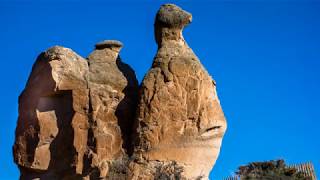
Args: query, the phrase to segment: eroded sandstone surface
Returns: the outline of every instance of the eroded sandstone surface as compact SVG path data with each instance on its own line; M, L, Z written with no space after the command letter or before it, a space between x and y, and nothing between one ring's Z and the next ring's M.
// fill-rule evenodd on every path
M155 38L158 45L158 51L153 61L151 69L147 73L139 87L134 71L127 64L123 63L119 55L122 45L120 41L110 40L97 43L93 52L85 59L78 55L70 49L58 46L53 47L40 54L33 67L25 88L19 98L19 114L17 126L15 143L13 148L14 159L20 170L22 179L58 180L63 179L117 179L121 180L184 179L206 179L218 156L223 135L226 129L226 121L217 95L215 82L202 65L182 36L182 29L191 22L192 18L191 14L172 4L165 4L159 10L155 19Z
M127 152L132 150L128 149L129 137L136 107L138 86L134 71L126 64L121 61L119 54L122 44L117 41L104 41L96 45L96 49L90 54L87 60L78 55L70 49L58 46L50 48L39 56L33 68L25 89L19 98L19 116L16 131L16 141L14 147L14 158L21 171L21 179L30 179L39 178L43 179L84 178L93 179L110 176L110 170L115 162L123 162L128 159Z
M190 23L192 18L191 14L172 4L168 4L161 7L157 14L155 22L155 37L158 44L158 51L155 57L151 68L148 72L143 81L140 89L141 93L136 118L137 129L135 150L134 154L135 162L131 164L135 170L132 175L137 179L144 179L148 177L156 178L161 177L178 177L178 179L192 179L207 178L210 171L214 164L219 152L223 135L226 129L226 121L217 96L216 85L214 81L201 64L199 60L187 44L182 35L182 30L186 25Z

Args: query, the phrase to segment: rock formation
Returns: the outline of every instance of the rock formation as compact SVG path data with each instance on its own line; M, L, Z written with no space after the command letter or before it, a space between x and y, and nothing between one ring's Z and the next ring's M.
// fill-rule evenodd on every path
M19 98L19 113L15 143L13 148L15 161L19 167L22 179L58 180L63 179L117 179L121 180L184 179L207 179L209 172L213 166L218 155L223 135L226 129L226 122L217 96L215 83L183 38L182 33L183 28L191 22L191 14L172 4L166 4L161 7L156 16L155 23L155 38L158 45L158 51L155 57L151 68L146 75L139 89L134 71L126 64L121 61L119 53L122 46L121 42L112 40L101 42L95 45L95 49L85 60L70 49L56 46L40 54L34 65L26 86Z
M91 163L91 167L97 169L97 173L99 173L99 177L110 177L112 172L116 176L126 175L125 171L121 173L121 174L109 171L113 163L123 164L128 158L127 153L128 155L132 151L129 146L130 144L130 138L137 100L138 92L138 83L136 79L134 71L126 64L123 63L118 55L122 45L119 41L104 41L96 45L96 50L88 56L89 66L89 81L88 81L90 105L89 121L91 125L90 127L92 135L87 136L89 137L95 137L88 141L94 149L90 149Z
M20 169L21 173L21 179L32 179L36 178L49 179L59 179L58 174L63 176L72 174L73 168L71 167L74 162L74 158L78 155L77 148L73 145L77 143L77 139L82 139L87 138L78 136L74 139L77 133L72 126L78 123L80 129L86 129L87 125L88 101L87 77L88 71L88 66L87 61L69 49L56 46L39 55L37 60L34 65L26 86L19 98L19 113L18 124L16 130L16 139L14 147L14 158Z
M14 148L14 158L21 171L21 179L36 179L88 178L94 179L102 177L112 176L108 172L117 161L123 162L128 159L127 152L132 150L128 149L129 138L137 100L138 86L134 71L127 65L122 62L118 54L123 44L117 41L105 41L96 45L96 49L90 55L87 61L69 49L57 46L49 49L39 56L33 68L25 89L19 98L19 115Z
M137 126L136 143L134 155L135 162L130 164L134 170L131 176L135 179L147 179L147 177L152 177L151 179L165 178L192 179L207 178L210 171L214 164L219 153L222 137L226 129L226 122L217 96L215 83L207 72L191 49L189 48L182 35L182 30L186 25L190 23L192 18L191 14L172 4L168 4L162 6L158 12L155 21L155 38L158 45L158 51L154 59L152 67L147 74L142 82L136 122Z

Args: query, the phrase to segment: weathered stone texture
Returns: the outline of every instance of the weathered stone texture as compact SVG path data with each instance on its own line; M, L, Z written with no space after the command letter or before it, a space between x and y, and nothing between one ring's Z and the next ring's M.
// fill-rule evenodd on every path
M138 84L133 70L121 61L119 54L121 46L115 45L113 41L107 41L97 45L96 49L89 57L87 61L69 49L57 46L49 49L39 56L33 68L25 89L19 99L19 117L16 132L16 141L14 147L14 157L21 170L21 179L43 178L47 179L76 178L91 178L106 177L111 163L120 159L127 159L127 145L135 112L138 88Z
M73 138L74 134L72 126L72 122L77 121L88 109L87 105L88 95L86 90L87 84L86 78L88 69L87 61L82 58L69 49L56 46L41 54L34 65L26 86L19 99L19 114L18 123L16 131L16 141L14 147L14 153L15 161L20 167L22 171L21 177L27 179L38 176L43 177L54 177L59 173L70 172L75 149L73 146ZM77 98L77 102L72 100Z
M110 164L113 160L126 159L128 151L131 151L128 146L130 139L131 129L135 112L138 92L138 83L135 77L135 73L128 65L123 63L118 55L122 45L120 42L114 41L104 41L96 45L96 50L90 54L88 58L89 66L89 86L90 92L89 94L91 111L89 115L89 121L91 125L91 130L94 137L95 137L91 142L95 147L89 151L92 157L92 162L91 166L99 169L99 177L105 177L108 175L108 171Z
M132 166L142 166L140 170L132 174L140 179L143 173L151 174L152 177L156 177L158 170L172 168L180 178L192 179L201 178L206 178L214 164L219 153L222 137L226 129L226 122L217 96L215 83L201 64L199 60L184 40L182 34L182 28L191 21L191 15L174 5L169 4L161 7L157 15L155 25L155 33L158 44L158 51L154 59L152 67L147 74L142 82L140 99L138 107L136 143L134 156L136 157L137 164ZM145 169L149 169L147 173Z
M215 83L183 38L182 31L185 26L190 23L192 18L191 14L172 4L167 4L160 7L155 20L155 38L158 45L158 51L153 61L152 67L147 73L139 89L134 71L126 64L122 62L119 53L122 47L122 43L114 40L103 41L97 44L94 51L85 60L70 49L57 46L49 49L40 55L34 65L26 86L19 99L19 114L14 147L14 159L21 171L21 179L43 179L47 180L74 179L117 179L121 180L186 179L206 179L218 156L223 135L226 129L226 121L217 96Z

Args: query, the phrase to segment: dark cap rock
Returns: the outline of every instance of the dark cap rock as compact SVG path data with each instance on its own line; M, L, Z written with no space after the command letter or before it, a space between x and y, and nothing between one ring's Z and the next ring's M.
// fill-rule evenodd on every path
M120 41L114 40L104 40L104 41L97 43L95 46L96 49L113 48L122 48L123 46L123 45Z

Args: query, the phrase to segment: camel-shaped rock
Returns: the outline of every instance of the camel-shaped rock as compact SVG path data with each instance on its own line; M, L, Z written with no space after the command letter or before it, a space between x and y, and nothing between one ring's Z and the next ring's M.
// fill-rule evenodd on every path
M226 129L226 121L217 96L215 83L183 38L182 33L183 27L190 23L192 18L191 14L172 4L166 4L161 7L157 14L155 21L155 36L158 46L158 51L154 59L152 66L142 82L140 91L141 93L137 113L136 124L138 124L137 128L135 152L136 163L131 166L141 167L139 171L133 175L139 179L150 176L155 177L169 176L176 173L176 177L190 179L207 178L218 156L221 144L222 138ZM169 172L165 176L166 172L160 172L164 169L175 169L174 172Z
M185 41L182 35L183 28L190 23L192 18L191 14L172 4L164 4L159 10L155 19L155 38L158 45L158 51L153 61L152 67L147 73L139 87L134 71L126 64L121 61L119 54L123 43L113 40L103 41L97 44L94 51L85 59L78 55L70 49L58 46L53 47L40 54L33 67L25 88L19 98L19 114L14 147L14 159L19 167L21 174L21 179L43 179L47 180L74 179L118 179L122 180L173 179L206 179L218 156L223 136L226 129L226 121L217 95L215 82L202 65L199 60Z

